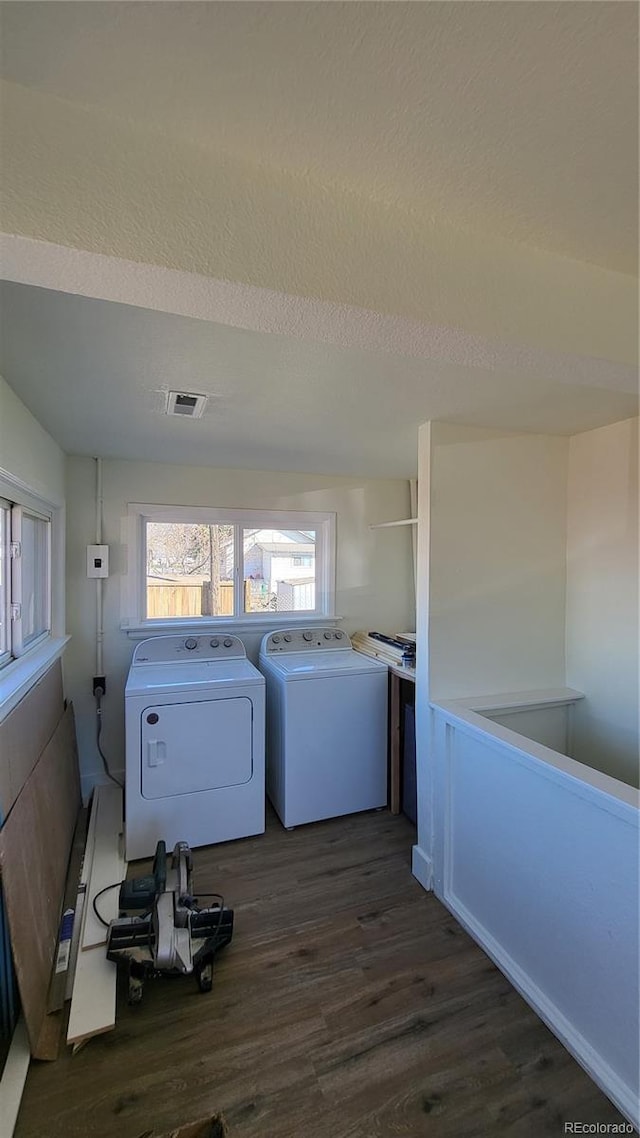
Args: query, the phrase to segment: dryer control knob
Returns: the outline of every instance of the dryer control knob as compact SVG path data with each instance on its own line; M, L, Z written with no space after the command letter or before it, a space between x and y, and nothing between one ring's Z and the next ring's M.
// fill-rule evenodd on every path
M338 639L338 640L343 638L343 633L339 631L335 633L335 638Z
M288 643L292 642L292 638L291 634L285 634L284 637L284 641Z
M185 641L185 648L188 650L193 650L197 648L198 642L196 638L187 638Z
M303 639L308 642L312 640L313 638L313 633L310 631L307 631L303 632Z
M210 647L215 648L219 647L219 643L220 643L218 638L214 638L210 640Z
M231 638L225 638L223 642L224 646L224 647L228 648L232 646L233 642Z
M280 642L280 636L275 634L272 638L272 643L277 644Z
M325 632L324 635L324 639L327 640L331 640L332 638L332 633L328 632Z

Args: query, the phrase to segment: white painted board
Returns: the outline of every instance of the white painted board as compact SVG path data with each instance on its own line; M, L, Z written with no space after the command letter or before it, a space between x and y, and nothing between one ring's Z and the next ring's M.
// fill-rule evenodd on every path
M90 871L87 882L87 893L85 901L81 942L83 952L98 945L106 946L107 928L94 913L93 900L104 889L111 885L118 885L124 878L126 871L126 863L123 856L123 792L118 786L110 785L96 788L94 845ZM106 922L118 916L118 889L114 888L100 896L97 902L98 910Z

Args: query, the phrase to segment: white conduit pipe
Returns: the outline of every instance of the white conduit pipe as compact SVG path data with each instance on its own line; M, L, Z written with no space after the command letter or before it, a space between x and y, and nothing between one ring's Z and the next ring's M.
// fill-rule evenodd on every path
M97 577L96 584L97 591L96 598L96 676L103 676L103 641L104 637L103 620L103 579ZM102 523L103 501L102 472L102 459L96 457L96 545L102 545Z

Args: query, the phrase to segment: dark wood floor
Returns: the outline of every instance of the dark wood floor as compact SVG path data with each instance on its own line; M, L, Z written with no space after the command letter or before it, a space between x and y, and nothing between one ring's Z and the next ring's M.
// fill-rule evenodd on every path
M410 850L415 834L406 819L383 812L325 822L286 833L272 816L265 836L195 852L195 883L201 889L221 890L237 916L234 940L219 956L212 993L201 996L190 979L150 983L141 1006L130 1009L121 990L116 1031L93 1040L74 1057L66 1053L54 1064L31 1064L16 1138L135 1138L149 1130L160 1132L218 1110L225 1112L230 1138L386 1138L397 1135L436 1138L502 1135L524 1138L563 1134L565 1121L619 1123L624 1120L433 895L427 895L410 875Z

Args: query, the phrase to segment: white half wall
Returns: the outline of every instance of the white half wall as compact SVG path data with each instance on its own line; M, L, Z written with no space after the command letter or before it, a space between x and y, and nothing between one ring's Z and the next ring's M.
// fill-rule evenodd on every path
M485 720L449 705L435 707L433 753L437 827L434 862L435 891L609 1097L637 1127L638 1123L638 795L630 787Z
M638 684L638 418L571 437L569 444L567 592L566 646L567 656L567 683L582 690L586 697L574 710L572 757L638 786Z
M127 548L122 541L128 502L239 508L331 511L337 514L336 614L344 618L341 627L350 632L369 627L391 632L413 627L415 617L411 527L370 530L370 524L409 516L409 482L404 480L377 480L318 475L249 471L105 460L103 464L103 541L110 546L110 576L104 584L104 663L107 685L104 712L103 746L114 774L121 775L124 768L124 686L135 642L121 628L121 576L126 569ZM67 585L68 589L68 622L72 637L65 664L69 695L74 700L84 795L104 775L95 746L95 711L91 683L95 667L96 587L86 576L86 544L95 540L95 462L92 458L70 457L67 462L68 527ZM253 633L239 632L253 661L257 661L259 642L265 630Z

